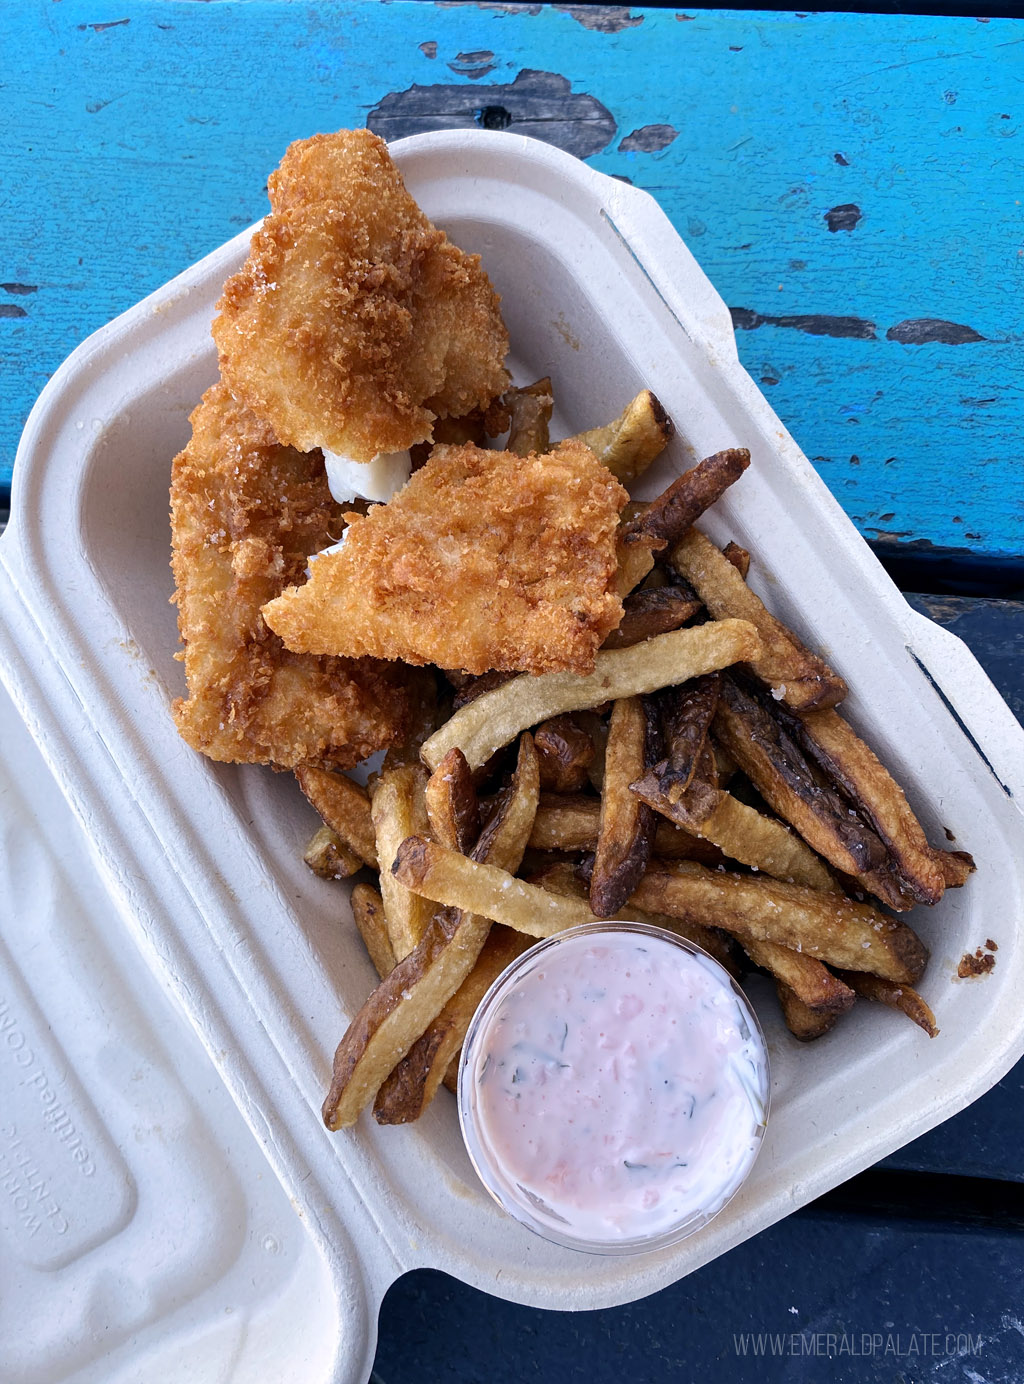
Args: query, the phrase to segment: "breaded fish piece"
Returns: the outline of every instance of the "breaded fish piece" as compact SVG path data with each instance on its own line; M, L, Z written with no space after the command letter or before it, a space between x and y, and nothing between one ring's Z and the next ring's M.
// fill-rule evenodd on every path
M270 762L283 768L310 761L332 768L349 767L402 735L408 711L405 670L377 663L291 653L265 625L259 608L288 586L302 580L308 557L332 541L327 526L341 517L328 492L321 460L278 445L270 430L219 383L208 391L191 417L193 437L173 463L171 492L172 560L189 696L174 703L173 714L180 733L192 747L218 761Z
M381 139L364 129L317 136L292 144L268 185L272 210L254 237L245 266L226 283L213 327L223 377L234 395L271 427L279 440L306 453L320 447L362 463L430 438L435 416L462 415L484 407L507 387L508 335L499 313L499 301L476 255L464 254L430 223L408 192Z
M307 584L291 588L264 607L264 618L292 650L374 656L481 673L488 670L591 672L602 639L622 618L622 604L615 591L617 519L628 493L584 445L570 440L549 454L524 458L468 445L436 447L429 460L388 504L373 507L365 517L353 516L341 551L317 558Z

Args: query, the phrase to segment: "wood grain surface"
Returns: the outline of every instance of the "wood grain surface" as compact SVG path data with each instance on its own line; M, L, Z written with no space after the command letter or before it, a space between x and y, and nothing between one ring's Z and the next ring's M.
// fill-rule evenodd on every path
M1024 508L1018 441L1024 359L1019 308L1024 275L1020 96L1024 31L1012 20L478 4L263 2L25 0L0 6L4 60L0 107L4 160L0 183L0 479L9 475L16 441L32 401L64 355L96 328L263 213L265 177L292 138L365 122L394 138L418 129L471 125L518 130L554 142L655 194L733 311L741 358L865 536L896 547L951 549L1010 564L1024 557Z

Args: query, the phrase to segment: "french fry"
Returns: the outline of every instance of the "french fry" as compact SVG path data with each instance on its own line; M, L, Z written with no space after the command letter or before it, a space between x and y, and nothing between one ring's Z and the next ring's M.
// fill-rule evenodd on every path
M712 810L706 811L707 799L703 800L704 811L696 814L691 813L687 794L676 803L646 789L646 779L633 786L633 790L656 811L686 830L718 847L729 858L781 881L798 884L828 892L839 892L838 886L825 865L803 840L778 820L763 815L722 790L714 790Z
M969 852L942 850L937 853L939 861L944 873L947 888L953 888L962 887L976 868L973 857Z
M459 969L466 970L469 943L476 934L481 940L477 958L441 1011L422 1032L380 1087L373 1112L378 1123L404 1123L418 1117L432 1100L463 1039L477 1004L501 969L528 945L528 940L505 929L492 930L489 920L465 914L461 925L464 946L456 959ZM491 816L474 849L474 857L512 872L519 868L539 802L539 765L531 736L522 736L516 771L507 789L500 796ZM440 965L450 964L449 958L441 958Z
M450 1066L456 1059L475 1012L487 991L503 970L533 942L527 937L508 928L493 927L489 933L474 967L463 983L381 1086L374 1104L374 1119L381 1125L404 1124L418 1119L433 1100Z
M435 839L452 849L467 853L472 847L479 833L479 805L471 771L461 751L456 747L447 754L425 784L425 805L431 831Z
M839 1012L812 1009L798 996L792 988L781 981L776 981L776 988L785 1023L791 1034L801 1042L812 1041L823 1036L834 1028L840 1016Z
M468 442L481 446L486 445L488 431L484 414L479 410L475 410L468 414L455 417L436 418L433 425L431 442L426 445L429 451L436 444L460 445ZM503 426L497 427L491 436L506 430L508 425L506 421Z
M752 961L788 987L808 1008L816 1012L841 1013L853 1006L855 999L854 990L814 957L765 940L758 940L748 937L741 943Z
M683 587L662 585L631 592L624 600L624 614L620 625L605 638L602 648L607 649L625 648L645 641L653 636L679 628L693 618L702 608L702 603Z
M366 883L357 883L353 888L350 901L354 919L370 958L379 975L382 979L394 969L396 960L387 930L382 897L376 889Z
M309 842L303 855L303 860L312 871L323 879L338 880L350 877L361 869L364 862L331 828L325 825L318 829Z
M376 835L376 852L379 863L381 890L388 930L396 958L400 961L417 947L426 930L433 911L419 896L409 893L391 875L390 867L400 844L406 837L417 832L425 833L429 828L425 804L426 771L419 764L401 764L395 767L383 769L375 785L371 802L371 815Z
M545 377L528 386L510 389L503 398L510 412L510 430L505 449L519 456L526 457L532 454L542 454L549 450L549 426L553 404L550 378Z
M904 1013L933 1038L939 1033L933 1012L917 991L907 984L896 984L865 972L843 971L840 978L853 989L857 995L885 1004Z
M309 764L300 764L294 772L304 794L326 824L371 868L378 869L375 835L371 817L369 797L365 789L344 774L325 770Z
M465 680L456 692L453 703L453 709L457 710L473 701L485 692L493 690L516 677L516 673L499 670L494 670L478 675L461 675Z
M334 1131L354 1123L362 1109L374 1099L380 1087L473 970L490 929L490 919L465 909L455 914L433 913L417 946L387 974L356 1015L335 1052L331 1086L322 1111L326 1125ZM515 848L525 846L539 794L539 777L531 737L522 737L516 779L474 849L505 858L516 869ZM474 868L489 870L497 867L480 864L438 845L437 850Z
M619 920L640 923L662 928L699 946L716 960L736 978L739 973L734 953L735 943L723 932L662 914L645 911L631 904L622 907L617 914ZM582 901L587 900L587 889L572 865L565 862L552 865L529 877L529 882L547 891Z
M570 715L562 715L544 722L534 731L534 743L539 757L541 784L542 788L558 793L577 793L588 781L588 769L595 756L596 750L593 738Z
M624 511L616 542L617 570L615 580L615 592L623 600L649 576L655 564L654 552L658 550L659 545L655 540L644 538L630 543L626 542L625 536L628 526L628 515L634 511L642 511L643 506L630 503Z
M571 853L595 850L600 818L600 803L598 799L579 795L542 794L529 844L531 849L542 851L561 851ZM665 820L656 821L653 853L663 859L683 858L696 860L714 866L722 862L722 852Z
M678 687L666 690L659 700L662 729L667 757L651 768L634 790L643 798L645 792L672 802L678 801L693 780L707 741L707 735L719 700L721 677L719 673L710 673Z
M716 742L712 747L715 757L719 786L725 788L738 771L738 765L721 744Z
M841 968L867 970L899 983L914 982L923 971L928 952L918 936L906 924L845 897L763 878L709 870L690 861L652 862L631 901L634 905L724 929L740 938L775 942Z
M740 476L749 465L750 453L746 448L730 448L707 457L682 475L648 506L644 513L629 522L622 536L623 543L629 544L654 541L659 549L679 542L695 522Z
M652 810L630 791L630 783L643 772L657 750L656 713L650 700L638 697L628 697L615 701L612 712L606 749L604 782L596 854L590 888L590 906L598 917L611 918L631 895L646 866L654 833L655 819Z
M689 582L716 620L730 617L748 619L757 629L762 641L762 649L757 658L749 660L752 670L794 710L806 710L833 706L847 695L847 685L823 660L805 647L800 640L768 611L727 557L697 529L692 528L672 550L670 561L675 570Z
M748 575L750 563L750 553L735 542L731 541L722 550L723 554L736 569L745 581Z
M402 740L390 746L386 753L383 766L385 770L418 763L421 745L437 726L440 712L437 680L431 668L406 668L410 709Z
M472 959L466 969L470 969L480 951L475 939L453 927L451 917L442 913L432 917L416 948L399 961L369 997L351 1023L335 1053L331 1086L323 1106L323 1121L332 1132L352 1124L364 1107L374 1099L381 1084L457 989L459 970L451 965L463 941L471 943Z
M830 787L817 782L801 749L769 710L728 677L723 679L722 692L715 718L715 733L774 811L797 830L806 843L841 873L852 876L900 912L911 906L884 872L889 855L880 839Z
M577 435L577 439L589 447L603 464L607 466L619 480L625 483L638 478L661 453L674 433L673 423L651 390L643 390L631 401L617 418L607 425Z
M747 621L725 620L666 633L633 648L597 652L594 674L550 673L537 676L521 675L460 709L423 744L422 756L433 770L452 747L458 744L473 769L484 764L495 751L511 741L521 730L559 714L591 707L606 700L645 694L755 656L760 644L755 630Z
M392 868L395 876L405 887L437 903L474 912L534 937L545 937L575 925L600 921L582 901L553 895L496 867L471 860L422 837L412 836L402 843Z
M835 710L809 712L795 720L802 746L812 760L821 767L873 826L893 858L902 887L918 902L934 905L942 896L947 883L940 852L931 847L917 818L908 804L904 792L865 743Z

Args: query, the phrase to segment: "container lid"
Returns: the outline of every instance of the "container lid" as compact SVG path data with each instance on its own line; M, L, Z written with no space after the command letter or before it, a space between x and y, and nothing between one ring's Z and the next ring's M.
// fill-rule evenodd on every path
M327 1259L267 1163L265 1152L241 1119L211 1058L130 935L146 918L122 916L104 879L105 869L9 696L0 684L0 1011L0 1337L6 1377L30 1384L70 1379L115 1384L132 1380L364 1380L372 1360L375 1333L359 1257L345 1236ZM0 672L15 674L17 656L0 624ZM68 746L51 742L49 752L60 756Z

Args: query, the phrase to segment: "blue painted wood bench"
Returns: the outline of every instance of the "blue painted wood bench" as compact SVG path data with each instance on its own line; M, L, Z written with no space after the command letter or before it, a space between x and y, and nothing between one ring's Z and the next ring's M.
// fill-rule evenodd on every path
M0 176L0 486L9 482L17 437L34 397L64 356L90 332L263 213L263 180L292 138L363 122L391 137L444 125L493 125L544 137L655 194L732 308L741 358L856 523L918 606L971 643L1019 717L1024 713L1024 589L1024 502L1018 453L1023 355L1018 315L1024 278L1024 184L1021 167L1024 30L1010 18L739 12L556 5L194 0L29 0L1 7L3 172ZM652 1299L630 1307L570 1318L508 1306L427 1272L394 1286L382 1309L379 1380L706 1380L1017 1379L1024 1376L1024 1332L1017 1311L1024 1268L1022 1067L980 1102L855 1182Z

